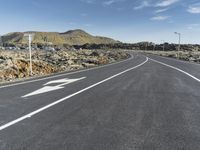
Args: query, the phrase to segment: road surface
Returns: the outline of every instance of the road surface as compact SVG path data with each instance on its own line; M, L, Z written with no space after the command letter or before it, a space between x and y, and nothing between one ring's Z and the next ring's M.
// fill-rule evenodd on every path
M150 55L146 56L141 54L134 53L128 60L114 64L92 69L70 73L63 73L43 78L32 79L24 82L20 82L9 84L4 86L0 86L0 150L53 150L57 149L62 150L195 150L200 149L200 65L162 57Z

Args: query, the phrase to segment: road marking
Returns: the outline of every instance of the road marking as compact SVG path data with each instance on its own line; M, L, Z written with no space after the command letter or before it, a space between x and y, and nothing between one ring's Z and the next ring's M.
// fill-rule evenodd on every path
M192 62L179 59L171 57L163 56L158 55L154 54L149 54L163 59L164 59L172 61L175 61L181 63L189 64L192 65L190 64L200 66L200 64L198 63L196 63Z
M148 58L151 60L158 63L171 68L176 70L186 75L199 82L200 82L200 79L199 79L196 77L187 72L184 71L178 68L164 63L153 59L152 58Z
M138 65L121 72L112 76L101 81L92 85L81 90L77 92L67 96L54 102L47 105L28 114L21 117L17 119L7 123L1 126L0 127L0 131L5 129L24 120L33 116L49 108L54 106L55 105L60 103L74 96L84 92L103 83L114 78L123 74L137 68L142 66L143 65L147 62L148 62L148 59L147 56L145 61Z
M63 79L55 80L48 82L45 84L44 85L46 86L35 91L30 93L23 96L22 97L22 98L26 98L27 97L36 95L52 91L60 89L62 89L65 87L63 86L80 80L87 78L85 77L81 77L83 78L73 79L69 79L67 78ZM49 86L50 84L54 84L57 83L62 83L54 86Z
M3 86L0 86L0 89L14 86L21 85L29 83L41 81L54 78L63 76L68 75L69 75L73 74L87 71L94 70L110 66L125 62L130 60L134 58L134 57L132 54L131 57L125 60L114 63L109 64L96 67L82 70L80 70L72 72L64 73L56 75L54 75L47 77L43 77L39 79L34 79L33 77L33 80L28 81L24 81L20 82L19 80L19 83L15 83Z

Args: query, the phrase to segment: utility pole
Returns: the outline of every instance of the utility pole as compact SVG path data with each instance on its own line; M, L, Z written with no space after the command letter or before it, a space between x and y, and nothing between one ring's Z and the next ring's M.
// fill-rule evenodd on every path
M178 60L179 58L180 47L181 41L181 33L175 32L174 33L178 35Z
M163 43L163 51L165 51L165 41L164 40L160 41Z
M165 42L163 42L163 51L165 51Z
M145 43L145 51L147 51L147 43Z

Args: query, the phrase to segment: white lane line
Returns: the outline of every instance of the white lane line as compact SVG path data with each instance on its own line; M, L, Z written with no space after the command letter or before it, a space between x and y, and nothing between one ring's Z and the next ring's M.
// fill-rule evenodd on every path
M103 83L114 78L123 74L139 67L145 64L148 60L147 56L146 59L146 60L140 64L138 65L121 72L110 77L103 80L92 85L81 90L77 92L67 96L54 102L47 105L30 113L19 118L5 124L1 126L0 127L0 131L5 129L15 124L20 122L37 114L49 108L66 100L74 96L84 92L85 91L86 91Z
M200 66L200 64L188 61L186 61L174 58L163 56L158 55L154 54L149 54L163 59L164 59L172 61L177 61L175 62L183 63L191 65L191 64L194 65Z
M152 58L148 58L151 60L158 63L171 68L176 70L186 75L199 82L200 82L200 79L199 79L196 77L187 72L184 71L178 68L164 63L153 59Z
M105 65L92 68L82 70L71 72L61 74L57 75L53 75L49 77L45 77L38 79L34 79L33 77L33 80L28 81L24 81L20 82L19 80L19 83L15 83L3 86L0 86L0 89L14 86L21 85L34 82L41 81L54 78L63 76L68 75L69 75L73 74L87 71L94 70L101 68L102 68L114 65L128 61L134 58L134 57L132 54L131 57L125 60L114 63L109 64Z

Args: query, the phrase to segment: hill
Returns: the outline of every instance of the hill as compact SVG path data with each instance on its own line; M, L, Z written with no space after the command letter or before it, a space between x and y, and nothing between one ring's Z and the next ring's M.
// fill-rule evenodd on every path
M27 40L24 36L25 33L32 33L34 34L34 38L33 43L38 44L42 44L51 43L55 45L67 44L72 45L82 45L87 43L92 44L105 44L118 43L120 42L113 39L105 37L95 36L91 35L83 30L78 29L76 30L71 30L63 33L53 32L37 32L33 31L25 32L16 32L7 34L3 36L2 35L2 39L3 43L18 44L28 43L27 42Z

